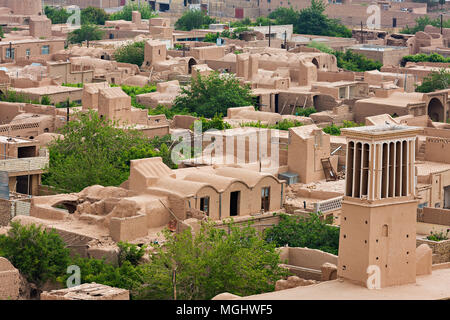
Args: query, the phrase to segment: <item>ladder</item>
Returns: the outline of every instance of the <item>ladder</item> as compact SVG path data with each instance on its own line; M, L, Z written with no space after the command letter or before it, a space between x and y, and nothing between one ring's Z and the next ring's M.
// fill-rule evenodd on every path
M338 180L337 174L331 164L330 159L331 158L322 158L321 161L323 169L325 175L326 181L334 181Z

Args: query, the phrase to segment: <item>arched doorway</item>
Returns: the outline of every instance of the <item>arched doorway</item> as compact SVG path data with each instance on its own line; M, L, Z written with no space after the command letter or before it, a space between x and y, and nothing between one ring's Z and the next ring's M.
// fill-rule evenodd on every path
M432 121L437 122L441 122L445 121L444 107L441 101L437 98L432 98L429 103L428 106L428 114Z
M316 67L318 70L319 68L319 64L317 59L315 57L314 59L313 57L312 62Z
M195 59L191 58L188 63L188 73L191 74L192 72L192 66L196 65L197 63Z

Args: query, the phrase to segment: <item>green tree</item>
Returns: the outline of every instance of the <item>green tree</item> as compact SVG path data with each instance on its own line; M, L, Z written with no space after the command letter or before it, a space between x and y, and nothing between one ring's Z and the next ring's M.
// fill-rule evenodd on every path
M221 292L228 292L243 296L273 291L275 282L288 274L286 271L279 267L280 257L273 244L266 243L252 226L246 226L241 228L230 223L227 231L215 228L210 224L203 224L198 232L194 236L189 229L179 234L174 235L166 230L164 234L167 240L163 246L156 244L149 263L143 266L146 270L144 277L146 285L142 289L140 293L141 298L150 299L174 299L175 289L177 299L197 300L202 299L210 299Z
M143 1L142 1L140 5L136 3L129 3L124 6L121 11L119 11L110 15L109 19L114 20L121 20L132 21L132 12L135 11L139 11L141 14L141 18L144 19L150 19L158 16L156 12L152 10L151 6Z
M88 7L86 8L81 10L81 23L84 24L105 25L105 22L109 19L109 15L105 12L105 10L101 8L92 7Z
M146 246L144 245L140 247L138 245L132 244L125 242L120 241L117 244L119 248L118 262L119 266L121 266L127 261L133 265L133 266L137 266L144 255Z
M420 92L425 93L432 92L437 90L448 89L450 86L450 72L443 68L438 71L433 71L427 76L423 79L422 84L416 87L416 92Z
M48 281L55 281L59 275L65 273L70 259L69 252L60 236L53 230L47 231L36 225L23 226L16 222L11 222L11 228L6 235L0 235L0 255L8 259L27 279L30 282L40 285Z
M4 27L0 26L0 38L3 38L4 37L4 33L3 28Z
M281 215L279 224L271 228L265 230L265 240L269 243L273 243L280 247L288 245L290 247L306 247L312 249L317 249L337 255L338 253L339 241L339 228L328 225L331 221L322 221L317 214L311 213L309 218Z
M129 63L137 65L140 67L143 64L144 60L145 41L138 41L140 42L135 42L119 47L114 53L114 57L116 61L124 63Z
M323 129L324 132L328 134L338 136L341 134L341 130L339 129L346 128L350 128L354 127L363 126L363 124L359 124L352 121L350 121L344 120L342 125L338 126L334 124L328 126L324 128Z
M299 18L299 12L294 10L291 6L290 8L279 7L278 8L270 13L268 17L275 20L277 25L287 25L289 24L296 25Z
M216 33L207 33L205 36L203 41L206 42L216 43L217 39L220 37L220 33L218 32Z
M204 132L210 129L215 129L219 130L232 129L231 125L226 122L224 122L222 115L217 115L217 114L211 119L207 119L203 117L199 117L202 125L202 132ZM192 131L194 128L194 123L193 123L190 128Z
M430 17L426 15L427 16L420 17L415 20L416 24L412 27L407 26L399 32L406 34L415 34L416 32L423 31L427 25L431 25L435 27L440 27L441 21L440 23L440 18L431 19ZM443 19L443 28L450 28L450 19Z
M47 6L45 6L44 11L45 15L52 21L52 24L62 24L66 23L68 19L71 15L65 8L58 8Z
M43 178L44 183L68 191L77 192L88 186L99 184L105 186L117 186L129 178L130 160L161 156L167 165L173 168L176 166L170 161L170 154L167 145L171 137L159 138L150 140L139 131L131 129L125 130L116 127L114 123L98 116L96 112L83 113L75 114L76 119L67 123L59 132L64 135L64 139L55 140L49 147L50 155L49 169Z
M253 105L253 101L250 88L246 85L241 85L239 81L234 75L226 74L221 74L214 72L209 75L203 77L199 74L197 78L193 78L189 88L183 87L180 95L175 100L173 107L174 111L187 111L204 117L211 118L218 114L226 114L229 108Z
M68 37L68 41L71 43L82 43L83 41L87 41L87 45L89 48L89 42L92 41L97 40L101 40L103 36L104 32L98 26L90 24L85 24L80 27L80 28L73 31L69 33Z
M175 26L176 29L179 30L189 31L193 29L208 28L209 24L215 23L217 21L213 18L211 18L202 11L200 10L189 10L184 12L182 16L176 21Z

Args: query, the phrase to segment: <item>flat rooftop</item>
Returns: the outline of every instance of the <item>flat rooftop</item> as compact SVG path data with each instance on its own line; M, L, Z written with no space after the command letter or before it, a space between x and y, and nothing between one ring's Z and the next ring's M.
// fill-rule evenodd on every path
M394 46L380 45L360 44L361 45L356 45L349 47L349 49L353 49L367 51L386 51L403 50L408 48L409 47L399 46Z
M415 283L399 286L395 286L379 289L370 290L365 287L348 282L350 281L336 280L328 281L308 286L303 286L285 290L244 297L240 299L247 300L438 300L450 298L450 268L433 270L431 275L418 276Z

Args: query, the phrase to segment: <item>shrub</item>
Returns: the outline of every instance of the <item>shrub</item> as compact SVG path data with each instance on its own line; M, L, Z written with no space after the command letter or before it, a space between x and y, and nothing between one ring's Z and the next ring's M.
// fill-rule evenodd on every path
M253 103L250 87L246 85L242 85L234 75L222 75L217 72L214 72L207 76L198 75L198 78L193 78L190 87L183 87L181 94L177 96L172 107L172 111L186 111L197 114L204 117L211 118L218 114L226 114L228 108L247 106L252 105Z
M140 67L143 64L145 56L144 52L145 48L145 41L140 41L138 42L134 42L130 44L121 47L117 49L114 53L114 59L118 62L134 64Z
M156 12L152 10L151 6L143 1L140 5L137 3L129 3L122 8L122 10L115 13L111 14L109 18L112 20L121 20L132 21L132 12L135 11L139 11L141 14L141 18L144 19L150 19L158 16Z
M292 127L296 127L301 126L304 124L296 120L293 121L288 119L285 119L274 125L272 125L262 124L260 121L256 122L249 122L241 124L241 127L253 127L264 128L282 130L287 130Z
M59 275L65 273L70 259L69 252L60 236L54 230L48 231L43 230L40 226L33 225L27 226L23 226L13 221L7 235L0 235L0 255L6 258L31 282L37 284L43 284L48 280L55 281Z
M207 119L203 117L199 117L202 125L202 132L204 132L210 129L215 129L219 130L232 129L231 125L226 122L223 121L222 115L217 115L217 114L211 119ZM189 129L194 130L194 124L195 126L194 122Z
M416 87L416 92L426 93L449 88L450 84L450 72L443 68L438 71L433 71L427 76L423 79L422 84Z
M312 114L317 112L317 111L314 107L311 107L307 108L297 108L296 111L296 115L301 116L308 117Z
M337 126L334 124L331 125L324 128L323 129L324 132L328 134L338 136L341 134L341 130L339 129L345 128L349 128L354 127L363 126L363 124L359 124L352 121L343 120L343 125L339 126Z
M174 285L176 289L177 299L198 300L207 300L222 292L227 292L243 296L265 292L273 291L275 282L288 274L279 265L281 261L274 245L264 241L256 230L249 225L242 228L229 223L227 231L215 228L210 223L202 225L199 231L193 235L189 229L176 235L165 230L164 234L167 240L163 246L154 243L154 253L150 258L150 262L142 267L146 269L145 281L146 285L140 293L141 298L152 299L174 299Z
M176 21L175 26L176 29L179 30L189 31L193 29L208 28L210 24L215 23L216 19L210 17L200 10L189 10L184 12L182 16Z
M132 244L125 242L118 242L117 244L119 248L119 252L118 259L119 266L122 266L126 261L130 263L134 266L137 266L139 262L144 255L146 246L145 245L140 247L134 244Z
M449 236L450 229L448 229L445 234L443 231L437 232L430 231L430 235L427 236L427 239L433 241L442 241L447 240L449 239L448 235Z
M48 95L43 95L45 96L42 96L41 100L41 104L44 105L51 105L51 101Z
M269 229L265 229L265 240L269 243L273 243L280 247L288 245L290 247L306 247L312 249L317 249L337 255L338 254L339 240L339 228L327 225L327 221L322 221L317 214L311 213L309 218L289 216L283 214L281 215L279 224Z

